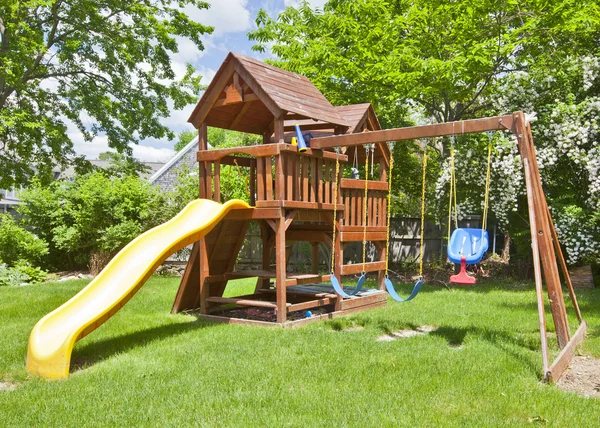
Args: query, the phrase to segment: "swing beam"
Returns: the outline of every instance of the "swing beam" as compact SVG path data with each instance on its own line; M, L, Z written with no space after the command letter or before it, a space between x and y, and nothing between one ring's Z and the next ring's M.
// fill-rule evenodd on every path
M311 147L319 149L329 149L337 147L348 147L368 144L410 140L493 131L511 131L516 137L525 172L525 182L529 194L528 203L530 221L534 269L543 274L558 342L561 352L550 366L548 359L547 333L544 325L540 324L540 332L546 340L542 340L542 353L544 372L544 379L551 382L559 379L571 360L574 348L583 340L587 330L587 323L579 317L579 309L566 266L563 254L560 248L542 185L529 121L523 112L518 111L508 115L486 118L400 128L318 138L311 140ZM575 333L571 336L558 268L557 258L560 263L568 290L580 323ZM542 294L537 292L539 319L543 319L545 302ZM542 275L535 275L536 290L542 290Z

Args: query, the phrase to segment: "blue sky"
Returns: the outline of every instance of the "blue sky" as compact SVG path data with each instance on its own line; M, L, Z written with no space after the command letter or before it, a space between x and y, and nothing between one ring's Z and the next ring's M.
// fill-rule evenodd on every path
M186 62L192 63L203 77L202 82L208 84L212 79L228 52L233 51L253 56L262 59L269 56L268 53L261 55L251 50L252 44L247 37L248 32L256 27L254 20L260 8L265 9L273 18L283 11L286 6L297 6L299 0L207 0L212 6L207 10L186 9L187 14L199 22L215 27L213 34L202 38L205 46L204 51L200 51L188 40L180 40L178 53L172 56L174 72L179 75L184 74ZM141 160L150 161L166 161L174 154L173 147L175 141L148 139L138 146L134 147L134 155ZM90 143L83 141L77 130L73 128L71 135L76 151L91 159L97 158L98 154L108 149L105 137L100 136ZM194 106L192 105L181 111L173 111L171 116L163 120L164 124L176 131L194 128L186 122ZM311 6L321 8L327 0L311 0Z

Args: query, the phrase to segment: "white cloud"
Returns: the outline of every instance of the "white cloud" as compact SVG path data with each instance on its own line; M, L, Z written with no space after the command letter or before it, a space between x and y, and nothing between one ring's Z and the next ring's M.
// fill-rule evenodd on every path
M132 145L134 157L142 161L151 162L165 162L169 159L175 154L174 150L166 148L158 148L142 145L137 145L133 146Z
M322 10L324 5L328 0L309 0L309 4L313 9L318 7L318 8ZM289 6L297 7L300 3L300 0L284 0L284 4L286 7Z
M205 25L209 25L214 27L213 37L223 34L244 31L248 30L251 26L251 21L250 12L247 7L248 0L214 0L208 2L212 4L209 9L200 10L192 6L187 6L184 10L192 19Z

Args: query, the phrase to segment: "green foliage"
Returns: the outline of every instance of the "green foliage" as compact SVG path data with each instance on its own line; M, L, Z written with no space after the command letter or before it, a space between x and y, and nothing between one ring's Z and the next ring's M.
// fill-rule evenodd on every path
M15 268L8 267L5 263L0 263L0 286L18 286L23 283L27 282L29 278L26 274Z
M47 272L38 267L34 267L24 261L19 261L14 267L10 267L4 263L0 263L0 286L18 286L22 284L33 283L38 283L45 280Z
M225 148L247 146L259 143L262 137L252 134L244 133L220 128L208 127L208 143L214 148Z
M100 169L110 176L139 175L148 172L150 168L142 162L131 156L121 153L109 151L98 154L98 159L110 162L109 166Z
M147 182L135 176L109 177L99 171L76 177L73 182L54 182L47 188L37 182L23 193L22 199L25 203L18 208L28 226L36 233L50 243L50 264L54 267L81 266L87 264L91 253L96 252L112 253L118 250L131 240L146 230L166 220L165 197Z
M427 117L432 116L440 123L479 115L488 108L488 97L493 93L494 79L523 66L552 42L550 34L566 40L561 34L566 26L571 29L585 27L591 19L588 12L597 9L593 2L561 2L560 6L550 6L545 2L522 3L517 1L499 2L490 0L474 3L469 0L446 2L427 0L408 2L377 0L347 1L329 0L322 11L314 10L304 1L298 8L288 7L276 18L272 18L262 9L256 17L257 29L249 33L249 37L257 42L253 49L263 52L268 44L278 59L274 64L308 76L334 105L372 101L384 127L398 125L407 120L412 106L417 106ZM569 42L569 49L577 48L578 43Z
M46 242L38 237L34 234L18 225L14 218L8 214L0 214L0 261L6 264L10 267L14 266L19 260L34 263L40 262L44 256L48 253L48 246Z
M174 150L177 152L184 148L193 139L198 135L195 131L189 130L185 129L187 130L183 130L178 134L177 138L177 142L175 143Z
M0 155L0 188L11 188L16 183L23 183L36 173L47 178L56 165L66 166L76 157L67 127L72 123L82 132L87 142L99 135L106 136L109 147L131 155L131 145L149 137L159 138L175 136L160 120L171 113L171 108L180 109L197 100L201 78L188 63L184 77L176 77L169 55L179 51L179 39L192 41L197 49L203 50L202 36L212 32L212 28L194 21L185 12L208 8L208 3L200 0L147 0L121 1L77 0L66 2L3 0L0 4L0 139L3 145Z

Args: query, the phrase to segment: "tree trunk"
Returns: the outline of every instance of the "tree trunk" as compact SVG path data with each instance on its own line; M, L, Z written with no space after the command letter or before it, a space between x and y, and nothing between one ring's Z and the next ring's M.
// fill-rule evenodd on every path
M110 253L101 251L93 251L90 256L89 270L91 275L95 276L99 274L112 258L115 254L114 252Z
M510 245L511 239L509 234L506 230L504 233L504 247L502 251L501 258L504 262L508 263L510 259Z

